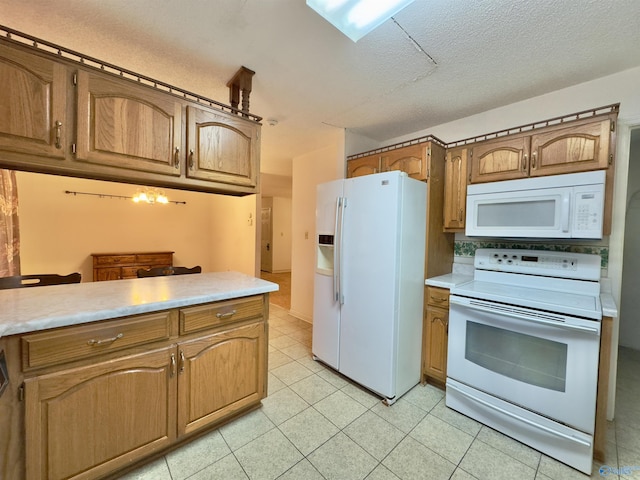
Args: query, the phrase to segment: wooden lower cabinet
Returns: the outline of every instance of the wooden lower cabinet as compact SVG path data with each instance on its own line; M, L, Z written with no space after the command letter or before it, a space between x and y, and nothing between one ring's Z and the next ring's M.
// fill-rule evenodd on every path
M449 303L449 289L428 286L426 289L426 309L424 318L423 333L422 374L422 381L435 380L436 383L443 385L446 381L447 352L448 338Z
M230 300L166 311L131 317L130 322L163 317L170 322L170 338L159 339L155 327L148 332L148 346L138 342L122 350L109 349L130 334L109 336L111 322L115 332L128 323L124 318L95 323L95 337L99 353L82 352L76 356L48 356L52 361L39 363L36 369L30 367L35 350L23 348L22 358L24 382L24 435L0 435L1 451L16 447L19 453L23 445L27 480L96 479L108 477L137 465L147 457L164 452L194 435L258 405L267 392L267 341L268 293ZM262 304L262 309L243 310L244 315L222 315L223 322L214 314L210 328L190 333L180 333L178 321L192 310L220 304L226 310L235 311L247 304ZM78 339L86 345L87 328L92 324L86 324L9 337L15 345L38 342L39 350L45 348L48 334L52 351L59 347L62 338L71 338L77 330ZM137 331L137 338L144 338L144 331Z
M168 267L173 266L173 251L166 252L138 252L116 253L97 253L91 254L93 258L93 281L105 281L132 278L137 278L137 269L147 269L159 267Z
M96 478L125 465L138 458L170 445L176 436L176 383L171 371L171 355L174 348L169 347L156 351L105 362L25 380L27 466L27 478L54 479L85 479Z
M262 359L266 358L266 335L264 324L260 322L188 342L179 345L180 365L178 379L178 423L179 435L188 434L242 409L266 396L266 363Z

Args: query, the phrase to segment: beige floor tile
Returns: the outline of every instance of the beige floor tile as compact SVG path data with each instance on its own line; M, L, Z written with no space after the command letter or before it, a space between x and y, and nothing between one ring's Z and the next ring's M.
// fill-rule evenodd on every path
M476 480L476 477L475 477L467 472L460 468L457 468L452 476L450 480Z
M299 413L309 407L309 404L289 388L284 388L273 394L262 401L262 412L276 425L278 425Z
M291 442L277 429L273 429L234 452L238 461L251 480L272 480L277 478L299 462L303 457Z
M368 391L362 387L353 383L348 383L348 384L341 389L341 390L352 398L360 403L367 408L371 408L382 401L381 397L379 397Z
M281 424L279 428L285 435L298 449L305 456L309 454L339 432L338 428L315 409L310 407Z
M309 376L315 374L300 363L294 361L280 366L271 370L274 375L287 385L290 385L299 381Z
M475 441L471 446L458 466L480 480L512 480L516 479L521 480L534 480L536 474L536 470L481 441Z
M313 360L311 356L308 356L310 357L298 359L297 361L304 366L310 370L315 373L319 373L327 368L320 362Z
M541 453L487 426L484 425L476 438L484 442L529 466L537 470L541 457Z
M438 418L433 415L429 414L410 432L410 436L428 448L434 451L453 463L457 465L465 454L475 438Z
M142 467L130 473L120 477L119 480L172 480L170 472L165 458L163 457Z
M338 388L343 388L350 383L344 378L328 367L318 372L321 377L330 383Z
M473 436L477 435L481 428L482 424L445 406L445 397L431 410L431 413L439 418L461 430Z
M346 435L379 461L383 460L386 456L406 436L403 432L371 411L369 411L360 416L343 430Z
M269 371L268 376L268 395L271 395L282 389L286 387L286 385L280 380L271 373Z
M291 385L290 388L294 391L310 404L314 404L338 390L337 388L317 375L311 375Z
M183 448L171 452L166 455L167 464L171 473L172 480L180 480L185 479L195 473L216 462L231 452L219 431L215 430L191 442Z
M409 433L427 414L425 411L406 401L401 398L397 402L390 406L380 403L371 408L372 411L384 419L398 428L405 433Z
M222 436L232 451L236 450L275 427L274 423L269 419L261 409L249 413L221 427L219 430Z
M444 396L444 391L431 385L424 385L418 384L401 397L403 399L428 412L432 410L440 401Z
M279 349L282 349L299 343L294 339L285 334L276 338L269 338L269 344Z
M220 460L191 476L188 480L212 480L216 479L233 480L248 480L249 478L245 473L242 467L233 454L229 454Z
M322 476L308 460L304 459L295 465L290 469L278 478L278 480L325 480Z
M397 476L383 465L379 464L366 478L365 480L401 480Z
M370 455L343 433L339 433L328 441L308 456L308 459L313 465L322 475L326 480L360 480L365 478L378 464L377 460Z
M301 343L297 343L295 344L281 349L282 352L295 360L303 358L310 357L310 353L308 347L307 347Z
M410 437L407 436L383 461L382 464L402 480L448 480L454 471L456 466Z
M341 391L337 391L313 405L316 410L317 410L336 426L341 429L345 427L364 413L367 409L359 403Z
M281 366L294 361L295 360L274 347L275 350L268 353L268 370L270 371Z

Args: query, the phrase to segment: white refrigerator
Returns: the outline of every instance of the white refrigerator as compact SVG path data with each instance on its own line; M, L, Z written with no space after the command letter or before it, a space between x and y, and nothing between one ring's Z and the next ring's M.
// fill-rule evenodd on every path
M317 186L316 221L316 267L314 283L313 336L312 350L314 357L382 397L384 402L390 405L420 381L424 280L424 267L426 220L426 183L409 178L405 173L394 171L324 183Z

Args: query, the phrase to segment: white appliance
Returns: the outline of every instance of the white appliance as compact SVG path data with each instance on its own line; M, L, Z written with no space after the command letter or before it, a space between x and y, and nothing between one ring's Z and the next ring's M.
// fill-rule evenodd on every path
M605 183L605 170L531 178L468 185L467 190L466 221L465 235L471 236L544 238L602 238Z
M587 474L591 473L592 463L601 321L600 284L600 256L562 252L504 249L478 249L475 256L474 281L451 289L446 394L446 405L573 467Z
M405 173L393 171L319 184L317 190L316 219L317 242L316 268L314 286L313 340L312 351L315 359L320 360L380 396L389 405L419 382L420 375L423 295L424 291L424 259L426 224L426 183L409 178Z

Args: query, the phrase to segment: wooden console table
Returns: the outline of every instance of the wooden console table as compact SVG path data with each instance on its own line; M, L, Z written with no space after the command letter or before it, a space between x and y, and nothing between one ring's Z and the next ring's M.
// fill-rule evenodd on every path
M132 278L137 278L137 270L143 268L164 267L173 266L173 251L165 251L163 252L143 252L121 253L96 253L92 254L93 260L93 281L102 281Z

